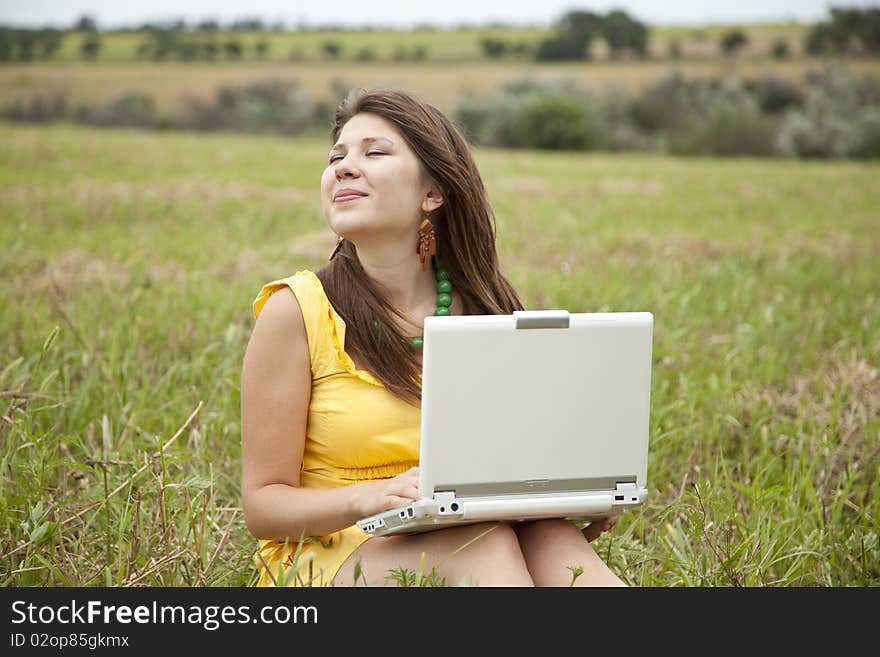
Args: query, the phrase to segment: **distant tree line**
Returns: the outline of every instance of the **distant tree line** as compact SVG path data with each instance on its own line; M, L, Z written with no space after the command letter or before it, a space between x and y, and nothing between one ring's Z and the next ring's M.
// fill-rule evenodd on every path
M816 24L809 33L806 42L806 52L815 55L842 54L880 54L880 8L858 9L834 7L830 9L831 21Z
M509 40L487 35L479 41L484 57L495 60L507 57L540 61L578 61L592 59L594 45L603 42L611 59L649 57L649 27L620 9L603 14L574 9L554 23L552 35L533 45L524 40ZM121 30L145 35L133 54L139 59L166 60L238 60L246 58L266 59L271 56L271 42L264 37L246 44L235 32L264 33L287 30L282 20L271 24L257 17L239 19L222 26L218 20L148 22ZM813 25L804 40L804 52L813 55L880 55L880 8L853 8L831 7L830 20ZM84 14L67 30L51 28L25 29L0 25L0 61L29 61L50 59L56 56L66 35L74 32L79 34L78 55L85 60L97 60L102 48L101 33L94 17ZM319 45L319 57L330 60L374 61L380 58L376 48L367 45L349 53L342 42L331 38ZM749 37L743 29L733 28L722 33L717 42L718 51L726 57L736 56L749 45ZM387 55L392 61L428 60L428 51L425 45L405 46L399 45ZM779 59L790 56L790 42L778 37L771 45L767 54ZM355 28L330 25L312 28L300 24L295 31L359 31ZM684 52L680 38L668 43L667 55L672 59L682 58ZM302 47L294 46L286 55L292 61L306 60ZM705 42L706 34L700 30L694 30L694 41ZM428 31L438 29L425 23L412 31ZM370 31L383 28L364 27L360 31ZM491 27L505 27L502 22Z
M48 28L37 30L30 30L16 29L0 26L0 61L29 61L52 58L62 45L64 34L61 30Z
M265 59L270 55L271 46L266 39L258 39L249 49L240 40L233 38L217 38L209 36L201 36L175 30L153 28L147 32L143 41L137 45L136 54L137 59L150 59L158 61L172 59L184 61L201 60L212 61L220 59L239 60L252 52L257 59Z

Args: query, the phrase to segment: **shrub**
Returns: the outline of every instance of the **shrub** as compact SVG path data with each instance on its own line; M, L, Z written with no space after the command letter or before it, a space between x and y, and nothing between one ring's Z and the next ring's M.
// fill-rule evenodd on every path
M813 85L802 108L792 110L787 113L780 127L776 141L776 151L785 156L794 157L842 158L851 157L876 157L877 127L877 106L880 99L880 87L876 81L869 78L860 80L843 70L833 69L812 78Z
M508 47L507 43L504 40L487 37L482 39L480 43L485 56L491 59L495 59L503 57Z
M100 38L96 35L88 35L80 47L80 53L84 59L92 60L96 59L101 48L101 43Z
M102 106L96 107L85 105L78 107L74 114L74 118L79 122L93 125L109 127L144 127L149 128L156 127L158 120L155 110L155 104L153 98L145 94L139 93L132 93L119 97Z
M670 133L669 150L674 153L728 156L733 155L770 155L773 151L774 123L762 114L758 102L739 79L727 79L716 85L704 85L702 93L698 95L700 101L692 119L680 125Z
M529 98L518 110L510 127L511 145L529 148L574 150L589 148L594 141L591 117L585 108L572 99L561 95L548 95Z
M724 33L721 38L719 44L724 55L734 55L745 47L748 42L748 37L742 30L734 29Z
M556 82L537 82L530 77L506 83L500 92L481 102L471 98L460 101L455 114L456 121L475 143L511 147L557 149L580 149L594 147L597 141L597 120L587 103L587 96L570 81Z
M232 40L225 43L223 47L226 53L226 56L230 59L240 59L242 56L242 47L239 41L235 40Z
M771 55L776 59L785 59L789 57L790 53L790 48L788 42L783 39L778 39L771 45Z
M274 132L291 135L305 132L314 122L313 106L300 90L298 81L267 80L236 87L221 87L217 92L213 103L207 103L199 99L187 99L185 112L178 121L183 127L205 130L229 130L253 132Z
M630 110L631 118L637 127L648 132L654 132L674 130L689 122L695 110L695 98L700 92L701 82L686 79L680 72L675 72L645 87L632 103Z
M338 59L341 55L343 49L342 45L334 41L328 41L321 44L321 49L324 55L329 59Z
M68 111L68 107L66 95L62 93L56 93L50 96L36 95L28 101L16 100L1 113L4 117L14 121L31 122L47 122L66 118Z
M853 151L853 156L861 158L875 158L880 157L880 108L873 106L864 108L861 114L858 125L859 137L857 144Z
M355 55L355 61L372 61L376 59L376 52L374 48L368 47L364 47L358 51Z
M802 92L792 80L775 75L767 74L747 84L756 96L761 110L766 113L775 114L792 107L803 105L804 96Z

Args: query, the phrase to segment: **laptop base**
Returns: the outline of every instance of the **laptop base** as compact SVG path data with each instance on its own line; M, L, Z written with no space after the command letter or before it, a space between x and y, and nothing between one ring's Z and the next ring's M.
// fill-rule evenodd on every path
M634 484L623 484L627 488L604 492L531 495L517 495L482 497L457 497L452 492L441 492L430 498L419 500L407 506L394 509L359 520L357 524L363 532L378 536L419 533L450 527L490 521L521 522L554 518L563 518L582 523L619 514L642 503L648 494L645 488L637 489Z

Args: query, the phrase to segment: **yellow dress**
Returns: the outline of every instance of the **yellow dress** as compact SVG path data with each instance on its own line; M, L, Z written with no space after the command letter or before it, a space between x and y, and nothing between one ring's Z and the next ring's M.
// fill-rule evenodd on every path
M418 464L420 410L395 396L369 372L357 369L352 359L344 350L346 325L331 304L318 277L312 271L302 270L289 277L270 282L263 286L253 303L255 319L267 300L276 291L286 285L293 291L302 309L309 346L312 382L300 485L306 488L333 488L364 481L393 477ZM365 541L372 537L353 526L320 537L308 537L300 543L261 540L254 560L260 572L258 587L284 583L289 586L329 585L343 562Z

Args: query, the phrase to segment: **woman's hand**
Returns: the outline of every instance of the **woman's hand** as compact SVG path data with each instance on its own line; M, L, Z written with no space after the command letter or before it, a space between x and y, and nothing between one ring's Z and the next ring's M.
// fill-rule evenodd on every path
M392 478L377 481L363 482L352 486L353 496L351 500L352 507L359 519L391 509L407 505L420 498L418 487L418 479L419 471L418 467L414 467Z
M600 536L603 532L608 531L615 525L618 520L618 516L612 516L604 518L598 519L591 522L581 531L588 541L591 542Z

